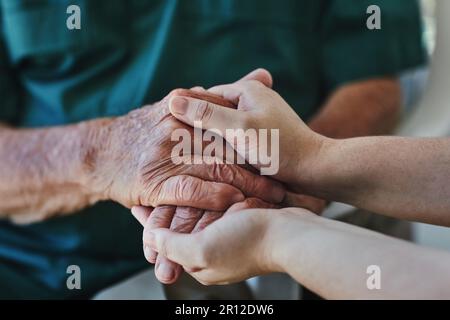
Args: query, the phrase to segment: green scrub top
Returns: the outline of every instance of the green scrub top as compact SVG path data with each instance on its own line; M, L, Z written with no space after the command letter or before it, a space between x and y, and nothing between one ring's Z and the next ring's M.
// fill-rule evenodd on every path
M334 88L347 82L385 75L394 75L424 63L425 55L422 47L420 18L417 3L411 0L272 0L154 0L150 1L128 0L1 0L0 77L0 121L20 127L37 127L67 124L99 117L121 115L137 107L160 100L173 88L200 85L206 87L235 80L257 67L267 68L274 76L275 88L306 121L318 108ZM0 221L0 298L86 298L103 288L125 278L148 265L142 255L141 228L127 210L114 203L103 202L76 214L26 226L17 226L5 221ZM81 10L81 30L69 30L66 26L67 6L77 4ZM377 4L381 9L381 30L367 30L367 6ZM78 265L81 270L81 290L69 290L66 285L68 265Z

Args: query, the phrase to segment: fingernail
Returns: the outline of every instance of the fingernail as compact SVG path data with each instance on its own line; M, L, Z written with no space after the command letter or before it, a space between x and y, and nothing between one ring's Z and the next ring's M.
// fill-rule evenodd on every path
M158 277L164 280L169 281L173 279L174 275L174 270L171 266L166 263L160 263L157 269Z
M187 110L188 104L189 103L187 99L177 96L179 97L173 97L171 100L170 107L171 111L175 113L180 115L184 115L185 114Z

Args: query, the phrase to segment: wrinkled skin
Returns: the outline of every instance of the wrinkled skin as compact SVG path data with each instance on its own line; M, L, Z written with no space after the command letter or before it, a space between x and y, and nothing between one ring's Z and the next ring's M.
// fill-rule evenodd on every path
M107 123L103 129L100 138L104 141L102 150L96 150L96 154L90 155L93 159L93 183L103 195L105 199L112 199L129 208L135 205L140 205L154 207L161 205L169 205L188 206L201 209L216 210L225 210L234 203L242 201L247 197L256 196L269 202L278 203L283 199L285 193L283 187L278 183L253 173L237 165L229 164L175 164L171 157L172 149L179 141L171 141L171 134L176 129L183 128L192 132L192 128L180 122L171 115L168 108L168 100L171 95L184 94L191 94L185 90L176 90L160 102L131 112L125 116L117 118Z
M168 228L173 231L183 233L190 233L199 231L223 216L224 210L220 211L203 210L194 208L167 206L156 208L135 206L131 212L144 227L144 231L156 228ZM154 251L148 248L144 249L144 254L149 262L155 264L155 276L163 283L169 284L175 282L182 273L182 268L177 264L158 254ZM308 209L319 214L320 214L326 205L325 201L308 196L291 192L287 192L282 203L283 206L296 206ZM234 104L220 97L214 95L212 96L204 89L200 87L196 87L189 91L180 89L173 92L178 95L191 97L208 101L225 107L236 108ZM271 208L275 206L256 198L247 198L247 199L233 206L230 210L235 210L249 208ZM263 70L258 69L247 75L237 82L247 80L257 80L269 88L272 84L272 79L270 74ZM261 198L260 194L256 196Z
M285 192L281 184L260 176L240 166L229 164L196 165L175 164L171 158L171 151L178 141L170 141L173 130L182 128L193 132L192 128L180 122L171 115L168 108L168 101L171 96L178 95L197 97L228 107L234 107L227 101L206 93L202 90L187 90L179 89L173 91L160 102L135 110L124 116L113 119L106 119L102 122L97 122L90 138L94 140L94 149L86 151L85 162L90 172L90 185L102 198L116 201L127 207L138 206L147 206L149 211L156 207L151 224L158 226L167 226L175 230L189 232L207 225L220 216L222 212L235 203L242 201L247 197L256 196L269 202L278 203L284 198ZM163 205L181 206L177 208Z

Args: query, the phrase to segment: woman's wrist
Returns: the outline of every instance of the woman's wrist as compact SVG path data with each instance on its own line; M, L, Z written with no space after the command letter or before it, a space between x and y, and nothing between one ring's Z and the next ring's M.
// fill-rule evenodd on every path
M316 133L313 133L306 143L304 145L297 149L294 179L295 179L294 185L296 187L304 192L308 193L316 188L316 186L321 185L322 177L326 176L325 164L330 156L330 151L336 144L338 140L329 138Z
M265 272L269 273L274 272L284 272L282 261L279 260L279 252L283 246L284 237L282 237L281 231L285 222L283 214L279 213L267 213L264 218L266 222L266 226L264 232L263 242L261 244L261 254L259 258L261 265L261 269Z
M308 239L310 233L325 227L322 223L323 218L307 210L299 208L287 208L281 209L280 213L276 213L271 216L267 231L266 243L265 247L267 252L265 256L269 258L266 264L270 270L268 272L280 272L292 274L293 268L297 269L302 266L297 265L302 252L301 247L308 246Z
M305 219L310 219L309 215L317 216L316 215L306 210L298 208L294 208L292 209L286 209L278 210L273 213L269 213L265 219L267 220L266 234L263 242L262 259L265 271L270 272L283 272L288 273L288 266L289 256L296 253L291 251L292 249L290 243L297 237L302 235L303 231L308 223L301 218L305 215Z

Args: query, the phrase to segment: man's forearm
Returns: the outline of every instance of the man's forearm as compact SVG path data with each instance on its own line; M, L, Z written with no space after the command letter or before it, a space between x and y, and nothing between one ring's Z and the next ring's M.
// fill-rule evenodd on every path
M328 137L335 138L347 138L361 136L387 134L394 128L399 116L401 108L401 91L400 86L397 80L386 78L381 78L357 82L346 85L336 91L328 100L318 113L308 124L312 130Z
M0 217L8 216L17 221L25 222L44 218L54 213L68 213L82 208L99 200L100 196L87 188L88 183L87 178L94 155L93 141L100 141L98 128L108 120L96 120L75 125L40 129L19 129L0 127ZM91 129L96 126L96 130Z
M361 208L403 219L407 219L450 226L450 139L419 139L396 137L363 137L340 140L325 139L318 154L301 168L299 172L309 173L302 183L302 187L310 193L326 199L348 203Z
M280 264L279 271L285 271L311 290L328 299L441 299L450 298L450 278L447 271L450 266L450 255L446 252L425 248L392 238L364 229L339 222L311 215L305 217L294 214L283 223L279 223L274 256ZM379 267L379 289L372 289L373 282L368 280L374 271L368 267L374 265Z

